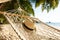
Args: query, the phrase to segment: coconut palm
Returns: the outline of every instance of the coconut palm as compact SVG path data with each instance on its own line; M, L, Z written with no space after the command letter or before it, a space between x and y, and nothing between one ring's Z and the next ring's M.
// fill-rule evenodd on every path
M59 0L36 0L36 7L39 7L37 6L42 5L42 11L45 9L47 9L48 13L50 9L54 9L58 6Z
M39 7L37 6L42 5L42 10L46 9L49 10L52 8L55 9L58 5L59 1L57 0L13 0L9 2L0 3L4 5L0 10L5 11L12 10L13 9L17 9L19 7L23 10L30 14L33 14L34 16L34 11L32 7L31 2L35 3L36 7Z
M2 6L0 9L0 11L9 11L10 9L10 11L14 9L15 10L17 10L18 14L19 13L25 14L23 15L30 15L30 14L34 15L34 11L32 7L31 3L35 3L35 7L37 7L41 5L42 5L42 11L45 9L47 9L48 13L50 9L54 9L58 6L59 0L12 0L10 1L5 2L1 3L0 1L0 6ZM18 10L20 8L22 10ZM15 12L17 11L13 11ZM21 12L21 11L22 11L23 12ZM26 13L27 13L28 14L26 14Z

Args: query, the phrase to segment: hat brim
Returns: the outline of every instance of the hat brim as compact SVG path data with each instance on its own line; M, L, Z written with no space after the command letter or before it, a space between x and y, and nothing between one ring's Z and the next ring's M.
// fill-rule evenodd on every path
M23 22L25 26L26 25L29 29L35 29L35 26L33 22L29 20L26 20Z
M35 30L28 27L23 23L23 26L30 30Z

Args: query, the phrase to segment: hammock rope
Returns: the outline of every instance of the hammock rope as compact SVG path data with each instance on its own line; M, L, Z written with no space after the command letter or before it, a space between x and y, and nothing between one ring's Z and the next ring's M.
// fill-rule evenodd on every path
M24 15L21 16L21 15L18 14L15 14L13 13L13 14L11 13L2 12L0 11L0 14L3 14L5 16L14 29L15 30L19 37L24 39L25 40L26 40L24 36L26 34L22 35L22 32L19 31L16 27L21 27L21 25L19 25L21 23L21 18L29 19L29 18L35 22L37 21L39 22L39 26L36 26L37 30L39 30L39 32L41 32L41 34L44 34L44 36L50 37L50 38L56 38L56 39L60 39L60 30L57 29L46 24L41 21L39 19L36 18L30 17L29 16L24 16ZM41 26L40 24L42 24ZM43 26L43 25L45 25ZM47 30L49 30L47 31ZM17 24L16 24L17 23ZM23 32L24 33L24 32ZM21 37L20 36L21 36Z

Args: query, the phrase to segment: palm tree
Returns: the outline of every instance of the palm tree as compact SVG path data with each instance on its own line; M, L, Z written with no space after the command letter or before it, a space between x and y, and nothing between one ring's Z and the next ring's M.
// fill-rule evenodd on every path
M43 12L45 8L49 13L50 8L51 9L54 9L58 6L59 0L11 0L13 1L3 2L5 3L0 3L0 5L4 5L0 8L0 11L7 11L15 9L13 10L17 10L18 14L19 13L21 12L22 14L26 15L30 15L30 14L34 15L34 11L32 7L31 3L35 3L35 7L39 7L37 6L42 5L42 10ZM19 10L18 11L19 7L21 10ZM15 12L17 12L15 11L13 11ZM27 11L27 14L26 13ZM21 11L23 12L20 11L23 10Z
M37 6L42 5L42 11L45 9L47 9L48 13L50 9L54 9L58 6L59 0L36 0L36 7L39 7Z
M49 10L52 8L54 9L58 6L59 0L13 0L9 2L0 3L1 6L1 4L4 5L0 10L3 11L7 11L13 9L17 9L19 7L23 10L30 14L33 14L34 16L34 11L32 7L31 2L34 3L35 3L35 7L39 7L37 6L42 5L42 10L46 9Z

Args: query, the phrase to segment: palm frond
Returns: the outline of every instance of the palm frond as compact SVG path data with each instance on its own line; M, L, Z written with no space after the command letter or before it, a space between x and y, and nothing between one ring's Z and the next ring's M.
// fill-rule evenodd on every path
M34 11L32 7L32 6L28 0L19 0L20 6L21 8L30 14L34 15Z
M45 0L36 0L36 7L37 7L45 2L43 1Z
M42 5L42 12L44 9L48 9L47 10L48 13L50 9L54 9L58 6L59 2L59 0L36 0L36 7L39 7L37 6Z
M6 11L14 9L17 9L18 7L17 1L16 0L12 0L12 1L1 3L2 7L1 5L0 8L1 6L0 11Z

